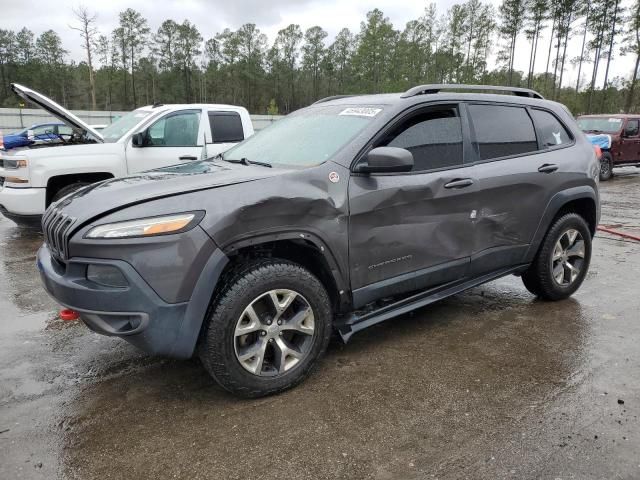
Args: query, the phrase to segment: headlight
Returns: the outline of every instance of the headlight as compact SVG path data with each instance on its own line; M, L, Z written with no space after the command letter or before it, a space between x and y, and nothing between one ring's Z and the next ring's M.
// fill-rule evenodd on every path
M167 234L186 230L189 227L193 227L197 222L192 221L197 217L196 213L188 213L157 217L147 218L101 225L92 228L85 236L86 238L99 239L117 238L140 237ZM202 218L201 214L198 219Z
M26 168L28 164L27 165L27 160L10 160L6 159L8 160L4 160L4 167L7 169L13 169Z

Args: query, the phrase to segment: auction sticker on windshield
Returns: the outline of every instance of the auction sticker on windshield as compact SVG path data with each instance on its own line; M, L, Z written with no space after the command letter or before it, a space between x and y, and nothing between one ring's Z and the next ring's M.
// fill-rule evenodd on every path
M383 109L379 108L359 107L357 108L348 108L339 113L339 115L350 115L357 116L374 117Z

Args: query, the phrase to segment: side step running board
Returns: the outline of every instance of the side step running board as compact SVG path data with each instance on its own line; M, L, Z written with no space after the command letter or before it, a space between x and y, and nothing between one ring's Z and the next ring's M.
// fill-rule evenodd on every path
M376 324L409 312L471 288L507 275L524 271L529 266L525 264L503 269L469 280L450 282L418 293L383 306L375 310L362 313L355 312L342 318L336 322L337 329L343 341L347 343L353 334L364 329Z

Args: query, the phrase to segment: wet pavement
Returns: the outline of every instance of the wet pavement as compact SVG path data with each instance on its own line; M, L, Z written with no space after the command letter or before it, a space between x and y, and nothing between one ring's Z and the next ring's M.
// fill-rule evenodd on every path
M357 334L346 347L335 340L317 372L296 389L274 397L250 401L233 398L214 384L197 361L176 361L146 356L121 340L95 335L81 324L57 320L57 305L42 291L34 264L41 236L0 219L0 479L34 479L183 478L236 479L271 478L473 479L640 479L640 243L598 233L590 273L574 298L556 303L539 302L526 291L517 277L504 278ZM602 185L603 224L640 233L640 169L622 169L613 180Z

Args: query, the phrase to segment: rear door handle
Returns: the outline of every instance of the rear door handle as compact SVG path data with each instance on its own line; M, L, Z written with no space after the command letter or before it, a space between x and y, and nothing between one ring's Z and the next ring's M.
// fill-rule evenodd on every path
M193 161L197 160L197 157L192 155L184 155L179 157L179 160L184 161Z
M558 170L558 166L554 164L544 164L538 168L538 172L545 173L552 173Z
M470 178L465 178L463 179L456 179L449 182L444 185L444 188L451 189L455 189L464 188L473 185L474 181Z

